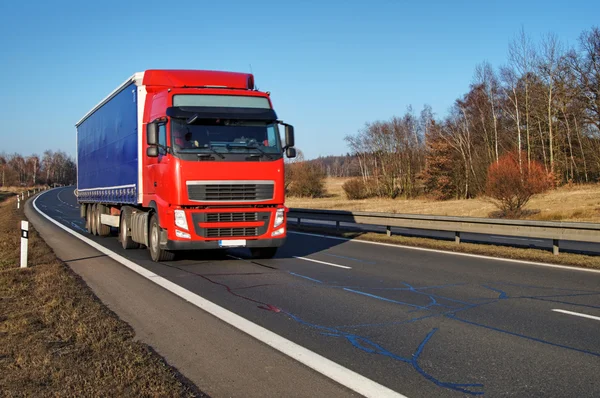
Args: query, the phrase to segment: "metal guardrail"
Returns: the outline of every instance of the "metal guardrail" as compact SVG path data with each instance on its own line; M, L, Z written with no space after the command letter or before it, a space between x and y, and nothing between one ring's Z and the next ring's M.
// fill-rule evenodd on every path
M296 218L299 226L303 220L331 221L336 223L336 229L340 229L340 223L366 224L386 227L388 236L391 236L391 227L397 227L441 231L455 232L455 242L459 245L461 238L461 233L489 234L528 238L544 238L553 240L553 251L554 255L559 255L559 244L561 240L588 242L600 243L600 224L596 223L574 222L555 222L520 220L508 220L466 217L439 216L372 212L359 212L294 208L290 208L288 218Z

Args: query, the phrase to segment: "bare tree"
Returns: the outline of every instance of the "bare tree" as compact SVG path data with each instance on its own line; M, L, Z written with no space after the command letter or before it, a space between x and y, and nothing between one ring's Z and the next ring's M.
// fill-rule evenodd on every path
M554 105L553 107L555 84L562 55L562 47L555 34L550 33L546 36L542 42L542 52L538 64L539 73L541 78L545 84L546 94L547 121L549 142L550 170L552 174L555 174L555 140L553 127L554 125Z

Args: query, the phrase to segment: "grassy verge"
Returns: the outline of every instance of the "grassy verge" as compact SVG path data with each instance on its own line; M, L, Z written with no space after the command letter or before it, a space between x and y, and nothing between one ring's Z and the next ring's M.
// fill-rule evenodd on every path
M374 198L359 200L348 200L342 188L346 178L326 178L326 185L327 196L323 198L306 198L286 197L286 203L287 207L339 210L385 212L408 214L422 214L465 217L489 217L498 210L490 201L483 198L439 201L422 197L411 199L396 198L398 199ZM546 193L534 196L525 208L532 213L525 218L535 220L587 222L600 222L600 183L593 184L564 186Z
M29 246L30 268L18 270L20 238L17 227L24 217L22 209L17 211L14 198L0 202L0 369L0 384L4 396L158 396L162 397L203 396L200 392L148 346L134 340L134 333L131 327L121 320L96 298L86 284L63 263L59 261L31 226Z
M290 227L291 230L324 234L358 240L387 243L407 246L481 255L502 258L573 266L600 269L600 257L568 253L562 253L556 257L549 251L527 248L520 248L481 244L465 243L457 244L452 241L439 240L435 239L394 235L390 237L384 234L369 232L337 231L333 228L300 226L295 225Z

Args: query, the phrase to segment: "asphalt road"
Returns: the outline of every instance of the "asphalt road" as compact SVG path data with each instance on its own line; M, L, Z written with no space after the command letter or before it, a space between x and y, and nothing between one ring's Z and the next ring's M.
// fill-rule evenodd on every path
M146 250L123 250L115 237L97 238L93 240L149 270L235 313L378 383L410 397L450 397L475 395L533 397L600 397L600 273L548 267L334 239L291 232L285 245L272 260L250 260L247 250L233 249L225 258L201 253L186 253L173 262L153 263ZM54 219L80 233L85 232L72 187L48 191L37 199L37 206ZM320 390L314 390L314 396L324 396Z
M517 247L526 248L532 248L552 251L553 243L552 239L531 238L481 234L469 233L461 233L461 242L469 243L488 244ZM454 241L455 237L454 232L428 230L392 227L391 230L393 234L398 235L420 237ZM585 242L560 240L560 251L574 253L594 255L600 255L600 244L591 242ZM386 233L386 227L376 225L345 223L339 223L342 229L352 231ZM335 222L327 221L302 219L302 225L317 227L321 226L330 227L335 227ZM295 225L297 222L297 218L290 218L288 221Z

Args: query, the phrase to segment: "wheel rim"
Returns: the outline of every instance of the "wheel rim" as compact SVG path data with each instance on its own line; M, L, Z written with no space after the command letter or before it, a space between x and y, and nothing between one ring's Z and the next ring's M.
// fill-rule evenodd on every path
M121 240L122 242L126 242L127 235L127 231L126 218L123 216L122 218L120 230L120 234Z
M154 224L153 226L152 224L151 239L151 247L154 254L158 253L158 229L156 224Z
M96 206L94 205L93 204L91 212L91 216L92 224L91 222L92 230L92 234L96 236L97 230L96 209Z

